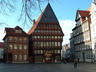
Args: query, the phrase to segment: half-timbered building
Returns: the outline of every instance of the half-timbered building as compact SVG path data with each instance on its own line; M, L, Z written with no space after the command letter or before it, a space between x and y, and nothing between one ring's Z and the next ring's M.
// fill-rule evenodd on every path
M33 20L33 27L29 30L28 35L30 35L29 40L29 56L30 62L39 63L58 63L56 62L60 63L61 61L61 55L62 43L64 34L63 33L61 28L59 24L59 22L56 17L50 5L51 4L48 4L40 16L37 21Z

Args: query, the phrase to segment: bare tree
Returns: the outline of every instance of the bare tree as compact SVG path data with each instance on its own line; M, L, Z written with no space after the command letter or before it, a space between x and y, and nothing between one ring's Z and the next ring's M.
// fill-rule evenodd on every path
M20 5L21 9L20 18L19 16L18 21L21 21L23 18L23 25L25 28L25 25L29 26L28 23L31 23L32 24L33 19L32 15L34 14L34 9L36 9L36 7L39 7L40 11L41 9L41 3L48 2L51 0L19 0L20 3L21 1L21 5ZM13 12L17 9L15 9L16 7L16 3L18 3L19 5L18 0L0 0L0 13L3 13L7 15L8 10L10 13L10 11ZM0 23L0 27L2 24L6 24L4 23Z

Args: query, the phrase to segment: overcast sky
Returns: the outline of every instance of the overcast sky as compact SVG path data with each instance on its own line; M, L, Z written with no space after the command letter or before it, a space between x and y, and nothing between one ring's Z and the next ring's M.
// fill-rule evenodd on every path
M63 45L69 43L70 33L71 33L73 28L74 28L75 24L76 11L79 9L80 10L86 10L90 7L92 2L94 1L92 0L69 0L71 1L67 0L55 0L54 2L50 2L52 8L54 12L60 23L60 25L63 31L65 36L63 38ZM1 42L4 36L4 31L5 27L12 27L13 28L18 25L19 26L22 28L22 22L18 22L18 20L20 13L20 5L21 4L17 5L17 10L16 8L15 12L8 12L9 15L0 14L0 22L3 22L9 25L7 26L5 24L5 26L1 28L0 26L0 40ZM41 13L39 10L34 10L34 13L33 18L37 20ZM46 8L47 3L45 3L41 5L42 8L40 9L44 10L45 6ZM26 29L23 30L27 32L28 32L32 26L31 24L31 26L26 28Z

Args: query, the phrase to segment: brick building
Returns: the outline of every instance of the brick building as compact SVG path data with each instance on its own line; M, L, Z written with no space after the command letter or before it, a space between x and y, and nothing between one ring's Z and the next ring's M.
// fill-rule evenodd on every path
M42 13L36 22L35 23L35 19L34 22L33 20L34 24L33 26L28 33L29 36L30 34L29 41L29 50L30 62L41 63L43 62L48 63L60 62L61 60L61 53L62 45L63 37L64 35L57 19L49 3Z
M18 26L14 27L16 28L5 28L5 32L6 34L4 38L3 37L4 43L4 60L5 62L20 63L28 63L29 62L28 59L29 55L28 54L29 47L28 46L28 35Z
M0 60L4 59L3 58L3 53L4 49L3 46L3 42L0 42Z

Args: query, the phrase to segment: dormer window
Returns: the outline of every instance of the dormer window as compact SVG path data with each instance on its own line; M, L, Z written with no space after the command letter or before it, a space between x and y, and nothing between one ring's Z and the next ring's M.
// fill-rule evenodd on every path
M22 31L20 30L15 30L15 33L22 33Z

